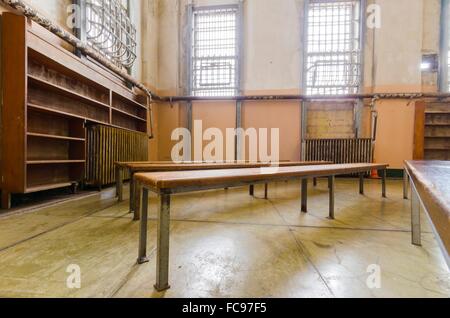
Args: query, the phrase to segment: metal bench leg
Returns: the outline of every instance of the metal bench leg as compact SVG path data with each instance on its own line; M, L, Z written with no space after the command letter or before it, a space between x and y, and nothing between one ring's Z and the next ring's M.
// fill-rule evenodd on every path
M329 218L331 219L335 219L334 207L335 191L335 176L331 176L328 178L329 182Z
M360 173L359 178L359 193L362 195L364 195L364 173Z
M116 180L116 196L118 197L118 201L121 202L123 201L123 179L122 168L118 166L116 166L116 172L115 170Z
M250 196L254 196L254 185L250 185L249 188L249 194Z
M416 190L414 184L410 187L412 188L411 207L411 213L412 235L412 244L414 245L421 246L421 233L420 212L420 201Z
M382 179L382 197L384 198L388 197L386 195L386 176L387 172L385 168L384 170L381 171Z
M305 213L307 213L307 200L308 184L308 180L306 179L302 179L301 188L301 211Z
M134 184L134 197L130 198L130 201L134 201L134 215L133 219L134 221L138 221L140 218L140 213L142 202L141 204L141 199L139 195L140 192L142 187L140 183L132 181Z
M409 176L407 170L408 169L404 169L403 182L403 197L406 201L408 198L408 190Z
M146 253L147 245L147 234L148 212L148 190L145 188L143 188L140 194L141 200L141 215L140 228L139 243L138 260L138 264L142 264L148 262Z
M264 197L267 201L268 197L268 183L265 184L264 195Z
M169 274L169 242L170 220L170 195L162 194L160 197L161 202L158 216L157 233L157 265L156 280L155 289L160 292L169 289L170 287L168 280Z
M135 190L134 177L134 173L130 173L130 184L129 189L130 187L129 201L130 213L134 212L135 206L135 199L134 201L135 195Z

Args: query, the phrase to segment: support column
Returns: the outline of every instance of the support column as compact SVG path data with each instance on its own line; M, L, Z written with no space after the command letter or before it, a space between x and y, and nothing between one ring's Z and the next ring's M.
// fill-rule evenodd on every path
M161 292L170 288L168 281L169 275L169 244L170 222L170 195L166 194L162 194L160 197L160 207L158 215L157 234L157 263L156 282L155 286L156 290Z

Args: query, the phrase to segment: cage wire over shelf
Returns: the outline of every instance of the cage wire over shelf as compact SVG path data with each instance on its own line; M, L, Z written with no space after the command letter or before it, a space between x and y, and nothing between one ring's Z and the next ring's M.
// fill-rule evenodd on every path
M116 65L120 67L130 68L136 59L136 29L130 18L128 10L129 10L127 1L121 0L86 0L86 35L89 44Z

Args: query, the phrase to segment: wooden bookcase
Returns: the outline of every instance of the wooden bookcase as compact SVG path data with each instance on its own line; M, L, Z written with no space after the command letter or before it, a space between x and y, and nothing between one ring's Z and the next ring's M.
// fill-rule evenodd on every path
M72 53L72 48L48 31L26 18L10 13L3 13L3 20L2 53L3 87L1 181L2 208L9 208L11 193L28 193L76 185L84 180L87 160L86 129L86 122L96 123L143 133L147 133L147 98L142 92L129 90L122 79L95 63L85 58L79 58Z
M442 160L446 161L450 160L450 102L427 102L421 101L416 103L415 108L415 131L414 154L414 160Z

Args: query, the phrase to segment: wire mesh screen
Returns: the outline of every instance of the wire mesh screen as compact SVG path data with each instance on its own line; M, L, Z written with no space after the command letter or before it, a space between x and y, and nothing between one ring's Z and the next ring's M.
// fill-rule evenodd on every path
M236 96L238 89L238 80L237 76L238 58L238 32L237 27L238 7L230 7L204 8L194 8L192 18L192 35L190 84L191 91L191 95L196 96Z
M86 0L86 34L88 42L92 47L100 52L118 66L128 68L132 66L136 58L136 29L129 17L128 10L128 0Z
M332 1L314 0L309 3L307 32L306 73L305 83L307 94L318 95L333 95L358 93L361 81L361 65L360 4L360 0L338 1Z

